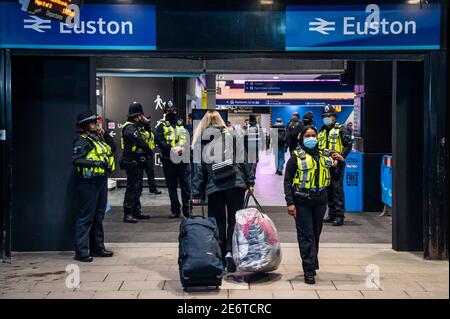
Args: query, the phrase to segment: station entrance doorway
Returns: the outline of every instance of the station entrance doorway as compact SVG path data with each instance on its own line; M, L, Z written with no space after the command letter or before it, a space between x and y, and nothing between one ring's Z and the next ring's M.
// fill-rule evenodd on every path
M288 55L254 57L204 57L190 60L167 56L130 57L70 56L29 55L19 51L11 55L11 132L13 148L10 155L13 163L12 171L11 248L16 251L31 250L72 250L73 221L76 215L77 200L75 195L73 171L70 164L74 123L77 113L87 109L97 111L99 90L99 78L103 78L108 87L108 78L125 78L132 88L136 79L170 79L172 97L185 119L193 108L218 108L220 80L216 76L229 74L282 76L287 74L301 76L314 74L318 76L339 75L339 83L353 85L353 118L356 109L361 131L355 137L354 150L362 153L363 180L362 211L381 211L369 205L379 206L381 156L389 154L393 156L392 183L392 245L395 250L427 250L424 227L427 220L426 197L423 191L427 184L424 173L412 174L407 172L422 172L427 165L427 150L423 146L428 133L424 116L430 112L426 108L431 98L425 88L430 86L432 59L427 55L378 55L316 56ZM147 225L139 222L134 230L125 234L125 241L140 241L157 240L154 232L145 230L153 223L151 218ZM205 104L195 104L195 95L187 95L188 79L204 79ZM123 225L114 222L114 214L119 214L120 206L112 205L110 228L106 225L107 237L121 232ZM170 214L162 209L160 221L153 226L170 237L172 226L161 216ZM275 106L271 106L269 121L272 125ZM272 207L286 215L284 207L267 205ZM121 104L121 114L125 114L128 104ZM231 115L230 120L240 121L241 117ZM282 198L282 188L276 192Z

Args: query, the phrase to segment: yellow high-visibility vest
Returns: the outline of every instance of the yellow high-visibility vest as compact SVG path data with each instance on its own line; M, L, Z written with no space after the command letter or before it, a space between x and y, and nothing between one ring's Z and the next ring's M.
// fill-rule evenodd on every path
M95 147L85 156L86 159L94 161L104 162L108 162L109 169L111 172L115 170L115 164L114 157L111 150L110 146L105 142L101 140L97 141L85 134L83 134L80 136L90 141L89 142ZM106 176L106 170L101 167L77 167L77 171L85 178L91 178L97 176Z
M303 189L312 189L323 188L329 186L331 178L329 169L332 165L333 161L331 157L323 155L322 151L319 151L319 163L310 155L300 148L294 151L297 161L297 170L295 176L293 180L293 187L298 190ZM318 174L318 177L315 175Z
M167 143L173 147L178 146L182 146L187 143L186 136L187 132L184 126L178 125L177 124L174 128L167 122L163 124L163 129L164 139Z
M139 130L141 137L149 146L152 151L155 147L155 141L153 132L150 132L146 130L142 127L140 127ZM139 151L137 150L143 151L135 145L133 145L131 149L133 153L134 152ZM133 122L126 121L123 125L123 130L127 126L133 124ZM124 148L124 141L122 136L121 138L121 145L122 151Z
M337 123L336 123L332 129L330 130L328 134L328 139L327 136L327 131L325 130L320 131L318 135L318 146L320 150L328 149L332 151L337 151L335 152L342 153L344 149L344 148L340 134L340 128L343 126Z

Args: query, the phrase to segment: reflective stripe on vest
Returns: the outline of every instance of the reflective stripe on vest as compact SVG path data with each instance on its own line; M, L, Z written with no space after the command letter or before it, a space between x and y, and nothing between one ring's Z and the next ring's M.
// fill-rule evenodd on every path
M340 134L340 129L343 125L336 124L328 133L328 139L327 136L327 130L324 130L318 133L318 145L320 150L329 149L329 150L339 152L337 153L342 153L344 149Z
M152 151L155 147L154 135L153 132L149 132L142 127L140 127L139 130L141 138L147 143ZM134 144L131 149L132 152L141 151L143 151ZM133 122L126 121L123 125L123 130L124 130L126 126L133 124ZM122 135L121 140L121 147L123 151L124 149L124 140Z
M182 126L175 126L175 128L170 125L164 124L163 129L164 139L167 143L173 147L178 146L176 145L181 146L185 144L186 142L186 131L184 127Z
M113 154L112 154L110 146L104 141L97 141L84 134L80 136L89 141L94 148L84 157L88 160L103 162L108 162L109 168L111 172L115 170L115 163ZM104 168L100 167L77 167L77 171L85 178L91 178L97 176L105 176L106 172Z
M321 154L319 158L319 163L316 162L312 156L303 151L299 152L298 150L294 150L294 154L297 160L297 170L294 177L293 182L293 187L298 190L303 189L310 189L321 188L326 187L330 185L330 173L329 168L332 164L332 157L326 157ZM316 180L316 174L319 174L318 179L318 186Z

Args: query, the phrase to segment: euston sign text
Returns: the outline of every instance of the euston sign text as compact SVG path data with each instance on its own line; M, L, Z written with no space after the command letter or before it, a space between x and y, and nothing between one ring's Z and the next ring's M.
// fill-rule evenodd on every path
M343 50L401 50L440 49L440 4L404 5L382 5L370 4L366 5L324 6L288 6L286 14L286 50L310 51Z
M0 3L0 47L9 48L81 49L112 50L156 50L156 30L155 7L151 5L101 4L84 4L77 25L73 26L51 19L29 14L22 11L18 3Z

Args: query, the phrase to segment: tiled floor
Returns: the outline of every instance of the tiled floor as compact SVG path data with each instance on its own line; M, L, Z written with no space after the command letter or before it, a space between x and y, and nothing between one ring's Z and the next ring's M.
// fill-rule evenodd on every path
M283 254L283 261L278 270L268 274L233 273L226 276L220 290L201 288L186 292L182 290L178 275L177 256L178 248L176 243L125 243L107 245L116 253L113 258L96 258L92 264L82 264L74 261L70 252L14 253L12 264L0 264L0 299L11 298L79 298L84 299L99 298L104 299L117 298L124 299L131 298L135 299L176 298L267 299L277 298L291 299L343 298L347 299L376 298L449 298L449 266L447 261L428 261L423 259L420 253L396 252L390 249L390 245L378 244L323 244L320 253L321 268L318 272L316 285L308 285L304 283L296 244L288 243L282 244ZM78 265L80 272L80 283L78 288L68 288L67 283L71 283L65 268L71 264ZM374 269L375 264L380 272L367 284L370 269Z

